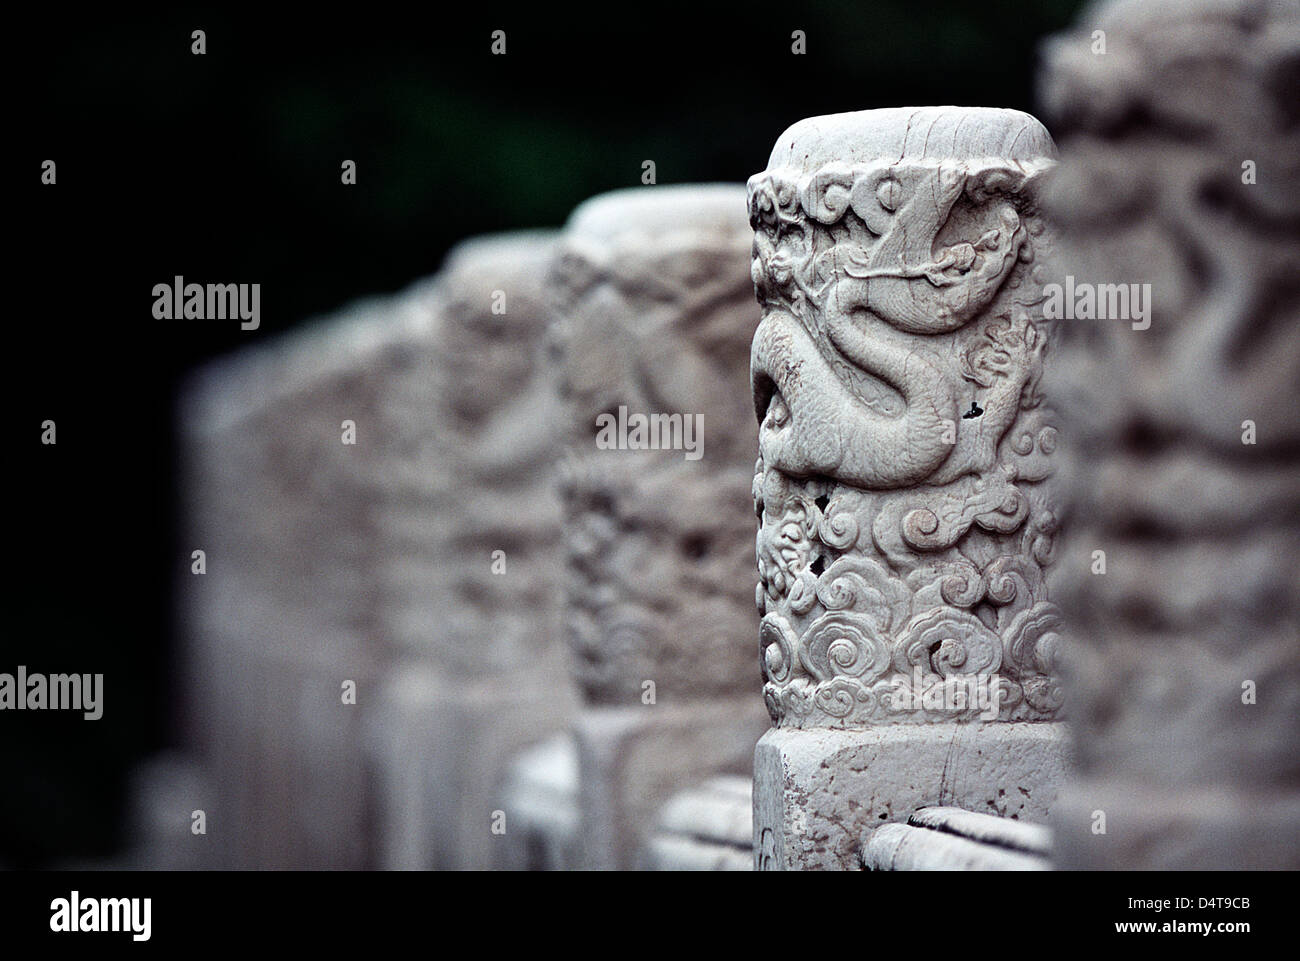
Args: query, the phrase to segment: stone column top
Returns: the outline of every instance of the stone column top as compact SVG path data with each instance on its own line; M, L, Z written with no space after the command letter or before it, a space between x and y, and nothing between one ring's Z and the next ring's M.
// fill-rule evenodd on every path
M553 230L528 230L474 237L459 243L447 253L438 276L436 291L443 316L438 322L445 328L453 320L461 326L482 328L477 335L495 344L509 329L543 327L549 322L544 287L559 234ZM526 304L527 310L515 310L516 299ZM459 357L458 362L476 359L472 357Z
M551 278L556 322L553 357L558 367L561 392L569 404L579 443L589 445L596 416L624 408L634 414L675 413L706 418L709 457L749 469L754 449L746 427L751 416L745 398L746 358L758 314L754 306L749 260L752 243L743 184L713 184L640 187L599 195L578 206L561 236Z
M662 238L681 231L696 235L711 228L719 233L742 232L747 230L744 190L740 184L717 183L636 187L602 194L585 201L574 210L565 227L566 239L608 243L630 235L647 235Z
M528 298L535 309L558 234L551 229L487 235L468 239L451 248L438 275L420 279L399 293L362 296L326 317L311 318L301 325L209 362L189 376L181 392L179 420L185 432L211 434L222 431L330 381L355 380L384 363L381 359L389 352L441 345L448 323L447 310L469 311L461 325L472 325L490 313L492 291L499 289ZM544 311L533 309L500 315L528 326L544 326L548 319Z
M1035 117L1019 110L1003 108L938 106L873 109L808 118L791 125L778 139L769 159L768 170L791 169L807 173L831 163L845 164L936 160L996 158L1000 162L1054 159L1057 154L1049 133Z

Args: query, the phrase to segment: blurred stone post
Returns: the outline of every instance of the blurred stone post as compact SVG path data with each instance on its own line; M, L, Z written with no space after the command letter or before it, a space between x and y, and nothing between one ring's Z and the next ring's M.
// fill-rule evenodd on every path
M370 823L373 796L361 754L364 720L376 705L376 682L389 652L384 638L382 594L378 576L385 550L374 534L378 509L385 497L383 389L395 370L410 362L401 334L410 317L421 323L429 310L426 284L396 297L366 301L307 329L254 346L202 368L185 388L178 412L184 464L182 516L195 557L180 576L182 663L188 697L187 733L214 793L192 803L206 813L208 866L230 869L359 869L375 864L376 842Z
M185 514L194 548L204 551L205 574L186 574L181 587L192 697L189 728L217 792L207 811L213 865L234 868L490 867L499 830L500 782L507 757L568 722L573 700L558 630L558 505L552 472L562 423L538 360L549 315L542 298L553 234L520 234L471 241L454 250L440 276L394 298L376 299L212 365L195 376L180 412L187 463Z
M550 314L545 289L555 235L531 233L481 238L456 247L440 272L426 326L417 332L420 362L389 383L382 397L391 449L386 466L389 495L376 519L377 535L386 548L381 569L384 633L398 654L385 673L369 741L372 770L381 788L378 816L383 868L485 869L494 866L512 828L502 792L508 761L519 751L567 725L577 700L565 664L559 621L560 511L553 470L563 448L565 421L544 356Z
M562 235L556 277L561 325L557 342L561 384L573 430L562 482L568 579L564 616L575 675L585 703L573 726L578 764L578 856L583 867L633 868L665 801L715 774L749 774L754 743L765 725L757 700L750 593L743 586L752 563L749 484L754 449L745 400L747 346L757 320L747 266L749 245L741 186L648 187L596 197L576 209Z
M1115 869L1296 869L1300 857L1300 487L1300 135L1297 110L1300 6L1266 0L1128 0L1089 9L1076 29L1050 41L1041 93L1060 140L1063 160L1044 203L1060 230L1060 265L1050 278L1065 291L1062 348L1050 387L1066 413L1075 462L1067 473L1073 521L1061 551L1060 594L1071 630L1067 673L1076 762L1054 821L1059 867Z

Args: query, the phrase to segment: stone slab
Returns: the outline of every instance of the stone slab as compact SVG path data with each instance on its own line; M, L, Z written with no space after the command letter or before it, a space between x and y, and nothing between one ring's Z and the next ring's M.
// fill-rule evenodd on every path
M858 869L860 841L870 828L905 820L919 807L943 805L1038 822L1047 822L1066 771L1068 743L1062 722L989 724L941 723L881 726L855 731L828 729L771 729L754 750L754 823L755 865L760 870Z
M577 837L578 829L578 765L577 748L571 735L566 732L528 749L511 762L503 794L508 829L499 846L497 867L508 870L568 870L578 867Z
M1047 870L1051 866L1047 860L996 846L922 827L889 823L874 830L865 841L862 858L864 869L875 871L996 871Z
M674 796L659 813L655 830L641 854L639 866L647 870L664 871L728 870L749 871L753 869L752 844L752 779L741 775L723 775L706 781Z

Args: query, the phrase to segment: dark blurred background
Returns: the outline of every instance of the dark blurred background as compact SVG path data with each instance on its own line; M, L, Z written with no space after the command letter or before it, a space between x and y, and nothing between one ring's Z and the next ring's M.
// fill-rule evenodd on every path
M183 8L131 22L50 8L10 13L9 45L16 135L5 155L7 180L17 197L9 288L13 296L8 449L17 453L5 590L7 617L0 671L104 673L104 718L90 723L75 712L0 713L0 866L57 866L112 857L122 844L126 778L135 763L176 740L179 713L173 688L171 581L191 563L177 532L172 402L177 383L198 363L373 293L393 291L435 271L450 246L475 233L560 225L577 202L602 191L639 185L643 160L656 161L658 182L741 181L762 168L777 134L801 117L881 106L947 104L1033 108L1032 83L1039 40L1073 20L1080 0L843 0L798 4L748 4L731 12L654 4L584 12L471 4L422 16L364 5L283 16ZM177 275L191 282L262 283L261 329L242 333L237 321L154 320L152 287ZM40 445L40 423L57 421L57 446ZM357 162L357 186L339 183L344 159ZM507 55L489 53L494 29L507 31ZM190 54L193 29L206 30L207 55ZM57 161L57 186L39 183L45 159ZM807 32L807 54L791 55L794 29Z

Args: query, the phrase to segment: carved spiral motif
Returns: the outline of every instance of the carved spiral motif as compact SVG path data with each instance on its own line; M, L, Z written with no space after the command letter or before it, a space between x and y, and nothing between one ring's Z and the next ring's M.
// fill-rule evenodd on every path
M1001 665L1002 653L1000 639L973 615L961 610L940 608L915 617L908 625L895 653L895 667L905 675L917 666L930 669L945 677L958 673L969 674L993 673Z
M816 597L828 611L851 609L887 608L889 575L879 564L866 558L854 557L839 558L826 568L817 584Z
M808 568L803 568L796 573L790 586L787 600L791 610L796 614L805 614L817 603L817 577Z
M1013 555L1006 555L997 558L989 564L984 573L984 582L986 586L986 594L991 602L998 605L1007 605L1013 603L1019 597L1030 597L1036 592L1041 591L1042 581L1041 571L1026 558Z
M874 623L864 616L843 612L832 612L824 615L812 624L802 637L799 652L800 662L813 678L823 681L835 676L855 677L870 681L882 676L888 668L890 660L888 645L878 634Z
M984 595L984 576L969 562L953 566L950 573L943 574L940 584L940 597L947 603L957 607L970 608L980 601Z
M859 525L856 518L849 511L839 511L833 513L829 511L823 515L818 527L818 535L823 543L836 550L846 550L856 542L859 531Z
M942 539L940 535L940 523L937 514L928 508L920 508L908 512L903 519L902 531L905 542L918 549L942 546Z
M759 635L768 705L778 723L803 725L817 721L857 724L870 720L913 721L929 716L984 718L987 705L940 702L919 707L890 688L896 679L919 675L959 693L973 684L992 685L999 717L1054 717L1064 701L1055 678L1060 616L1046 598L1042 568L1031 552L997 554L981 568L962 557L918 568L906 582L881 561L855 553L838 556L816 576L806 559L827 552L825 516L807 495L770 499L764 504L786 503L786 514L767 519L759 536L760 570L787 578L788 591L763 615ZM841 487L830 501L864 527L856 499ZM1056 528L1051 511L1036 514L1024 543L1046 536L1037 530ZM973 612L983 602L997 611L997 630ZM991 487L988 492L1005 496L1005 487ZM788 569L776 572L774 557ZM759 586L767 598L772 583Z
M1016 676L1025 677L1038 673L1048 673L1056 669L1056 650L1062 623L1060 611L1053 603L1043 601L1017 615L1006 630L1005 654L1007 666Z
M818 686L814 695L814 701L817 707L830 716L836 718L844 718L853 711L859 694L864 690L860 683L847 678L835 678Z
M795 662L798 640L784 618L775 614L769 614L762 619L760 626L760 642L763 652L765 677L770 681L784 682L790 678L792 666Z

